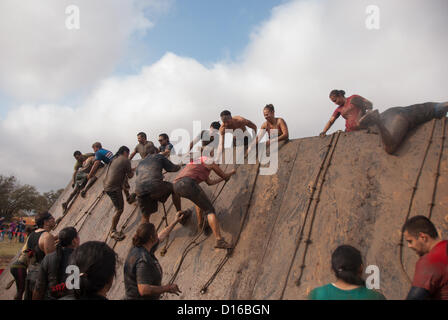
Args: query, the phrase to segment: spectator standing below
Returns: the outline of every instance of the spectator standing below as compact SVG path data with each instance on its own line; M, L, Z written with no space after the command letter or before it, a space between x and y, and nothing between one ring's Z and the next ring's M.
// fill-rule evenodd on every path
M25 296L24 300L31 300L35 284L37 280L40 264L45 256L55 251L56 247L55 243L57 238L50 234L50 232L55 225L55 220L49 212L38 213L35 219L38 229L30 234L27 243L27 249L26 251L31 258L28 269L28 273L26 283Z
M16 294L13 300L22 300L25 289L26 278L27 276L27 270L29 263L29 257L27 251L27 242L29 234L33 231L31 227L26 227L24 232L25 232L27 238L18 258L10 267L10 271L14 278L16 285Z
M170 157L170 155L175 153L174 147L173 146L170 142L169 140L169 136L165 133L163 133L159 135L159 139L158 140L160 144L159 150L162 155L168 158Z
M345 91L341 90L332 90L329 95L330 99L334 103L339 106L334 112L323 130L320 134L321 137L325 136L327 131L329 130L339 116L343 115L341 116L346 120L345 127L347 132L355 131L361 129L360 123L359 122L360 118L366 114L367 110L371 110L373 105L370 101L358 95L353 95L347 98L345 96Z
M42 261L33 294L33 300L49 300L57 299L69 293L65 286L65 282L67 277L66 269L69 264L68 261L74 249L78 247L80 243L80 239L76 229L73 227L66 227L59 232L58 237L58 243L56 246L56 251L46 255Z
M117 232L116 228L124 208L124 202L122 190L124 185L128 178L133 178L134 172L131 167L131 160L129 160L129 150L126 146L122 146L114 157L107 169L106 176L104 182L104 190L111 200L115 208L115 214L113 218L111 227L109 232L112 238L118 241L123 240L125 236L121 231Z
M107 300L107 294L111 288L116 273L117 255L106 243L97 241L88 241L75 249L69 260L69 264L77 266L80 272L80 278L79 289L74 289L74 293L64 296L58 300Z
M356 248L348 245L341 245L333 252L331 260L332 269L337 279L336 283L331 283L324 286L313 289L309 296L309 300L385 300L385 297L380 293L365 287L365 282L362 278L363 270L363 266L361 254Z
M133 245L127 257L124 267L124 280L127 300L139 300L143 299L154 300L159 300L161 293L170 293L178 295L181 292L176 284L161 285L163 273L160 265L155 255L158 246L170 233L176 224L181 221L183 217L181 212L178 212L174 221L167 227L158 234L157 233L155 227L152 223L144 223L139 226L133 240Z
M447 245L448 241L440 239L433 223L427 218L423 216L416 216L409 219L402 228L404 238L408 243L408 247L415 251L420 258L416 264L413 282L407 297L408 300L448 300L448 258Z
M158 151L153 142L151 141L147 141L147 137L146 133L142 132L141 132L137 134L137 137L138 143L136 146L133 152L130 154L129 159L132 160L137 153L140 155L141 159L143 159L149 154L157 153Z

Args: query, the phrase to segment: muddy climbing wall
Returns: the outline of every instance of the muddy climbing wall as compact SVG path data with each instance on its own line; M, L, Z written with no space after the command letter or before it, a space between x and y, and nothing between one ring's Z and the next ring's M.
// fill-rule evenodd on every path
M388 155L382 150L379 135L367 132L339 133L323 138L316 137L293 140L280 148L278 173L270 176L258 175L258 165L242 165L237 167L237 173L228 183L204 188L215 204L225 237L238 244L230 256L224 250L215 250L213 237L199 236L192 242L198 232L194 215L186 226L177 225L169 238L166 255L161 256L162 243L157 253L164 271L163 283L176 282L183 292L181 296L167 296L163 298L198 299L305 299L311 289L334 280L330 268L330 254L340 244L350 244L360 249L363 254L366 265L376 265L380 268L381 290L389 299L403 299L409 288L408 275L412 277L416 256L410 249L400 246L401 228L407 216L422 214L431 217L444 238L448 238L448 158L447 141L442 139L445 119L430 122L411 132L406 141L395 155ZM105 240L113 213L113 206L108 197L102 194L102 181L101 177L85 199L78 197L56 231L66 226L76 226L80 231L81 240ZM140 221L140 214L136 205L126 205L118 228L124 227L127 238L120 243L106 239L119 255L119 268L109 298L120 299L124 296L123 263L131 244L131 239ZM6 271L0 278L0 299L11 299L16 287L5 288L12 278ZM51 211L57 217L62 216L61 204L71 191L69 185ZM164 227L163 206L159 204L159 212L150 219L157 226ZM173 218L175 211L169 198L165 205L170 222ZM182 199L183 208L193 207L188 200ZM166 179L173 180L175 174L167 174ZM223 169L230 170L234 165L223 165Z

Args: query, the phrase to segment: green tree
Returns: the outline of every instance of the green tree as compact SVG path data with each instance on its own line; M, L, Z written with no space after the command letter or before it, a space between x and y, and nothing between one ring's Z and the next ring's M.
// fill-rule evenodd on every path
M20 185L14 176L6 177L0 174L0 215L8 219L9 219L15 215L20 211L24 211L33 214L43 211L49 210L63 191L63 189L56 191L51 191L40 194L34 186L27 185Z

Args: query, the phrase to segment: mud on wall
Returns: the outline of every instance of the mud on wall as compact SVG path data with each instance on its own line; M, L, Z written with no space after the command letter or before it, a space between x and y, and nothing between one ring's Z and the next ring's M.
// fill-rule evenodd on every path
M441 138L445 119L428 123L411 132L406 141L394 156L383 152L378 134L364 132L342 133L322 138L316 137L293 140L281 147L279 157L279 170L275 175L267 176L258 175L258 165L239 165L236 174L226 183L204 188L215 204L224 236L237 244L232 254L226 258L226 251L214 249L214 235L199 237L196 246L191 243L197 232L195 215L185 226L177 225L169 238L166 255L160 255L165 243L161 244L157 253L164 272L163 283L174 280L183 292L180 296L166 295L166 299L304 299L311 289L334 280L330 267L331 252L340 244L350 244L360 249L366 265L379 266L381 291L388 299L401 299L405 297L410 286L406 273L412 277L417 256L405 245L402 250L403 272L400 261L400 230L407 215L411 197L418 174L421 172L409 216L420 214L428 216L441 149L440 170L431 217L443 238L448 238L448 175L446 141ZM66 226L76 226L80 232L81 241L106 240L114 210L110 199L102 193L102 180L104 172L100 171L98 181L92 188L85 199L78 197L55 232ZM140 221L140 213L136 205L126 205L118 227L125 226L126 239L120 243L108 238L108 243L119 255L118 271L108 298L121 299L124 295L123 264L131 244L132 237ZM15 292L14 284L9 290L4 289L13 277L5 271L0 277L0 299L12 299ZM71 191L71 186L67 187L51 211L56 218L62 215L61 204ZM163 206L159 204L159 211L150 218L156 226L165 227ZM173 219L175 212L170 199L165 204L169 222ZM216 275L204 294L200 292L212 275ZM182 208L192 207L192 203L182 198ZM179 266L182 255L189 244L191 248ZM176 173L165 175L168 180L174 180ZM223 169L230 170L234 165L222 165ZM129 182L133 190L134 178Z

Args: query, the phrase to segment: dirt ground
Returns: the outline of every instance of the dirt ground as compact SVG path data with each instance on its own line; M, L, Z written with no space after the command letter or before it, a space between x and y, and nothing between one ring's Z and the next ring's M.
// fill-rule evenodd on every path
M5 239L5 240L0 242L0 269L6 269L8 266L10 261L18 252L22 247L25 244L18 242L16 243L14 239L10 244L9 240Z

